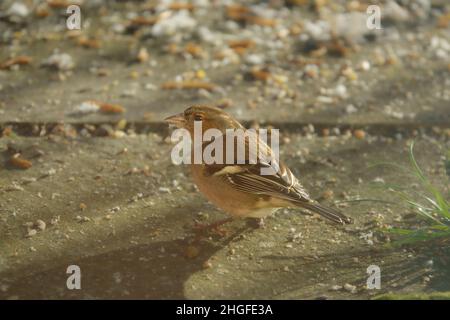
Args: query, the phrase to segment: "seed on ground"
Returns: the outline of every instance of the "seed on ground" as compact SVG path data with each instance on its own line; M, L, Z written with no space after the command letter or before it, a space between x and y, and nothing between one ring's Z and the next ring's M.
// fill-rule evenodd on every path
M354 137L360 140L363 140L365 138L366 134L366 132L364 130L358 129L353 132Z

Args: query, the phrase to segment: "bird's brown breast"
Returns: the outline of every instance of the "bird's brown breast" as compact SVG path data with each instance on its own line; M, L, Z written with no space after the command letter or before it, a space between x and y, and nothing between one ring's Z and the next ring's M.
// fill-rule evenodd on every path
M242 192L233 188L230 184L225 181L226 177L222 176L205 175L205 165L201 164L196 165L191 165L192 178L198 188L205 196L209 201L229 214L236 217L259 217L266 216L274 211L274 208L280 207L271 203L271 197Z

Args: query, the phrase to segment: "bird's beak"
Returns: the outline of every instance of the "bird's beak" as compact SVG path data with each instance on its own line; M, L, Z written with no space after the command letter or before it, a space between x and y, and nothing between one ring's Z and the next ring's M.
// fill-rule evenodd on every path
M164 119L164 121L168 123L176 126L177 127L183 127L185 123L184 114L182 113L178 114L175 115L171 116L170 116Z

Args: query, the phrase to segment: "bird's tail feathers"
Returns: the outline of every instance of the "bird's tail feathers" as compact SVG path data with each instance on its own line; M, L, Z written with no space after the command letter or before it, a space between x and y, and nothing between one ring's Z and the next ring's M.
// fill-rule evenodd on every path
M305 208L313 212L317 213L326 218L336 223L342 224L342 225L346 224L350 224L353 222L352 219L346 216L336 209L324 206L318 203L306 203L302 202L301 205L299 202L298 206Z

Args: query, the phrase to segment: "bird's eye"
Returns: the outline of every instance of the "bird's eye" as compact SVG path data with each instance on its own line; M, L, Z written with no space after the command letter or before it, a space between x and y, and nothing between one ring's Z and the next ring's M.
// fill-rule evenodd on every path
M202 121L203 120L203 116L198 114L194 115L194 120L197 121Z

